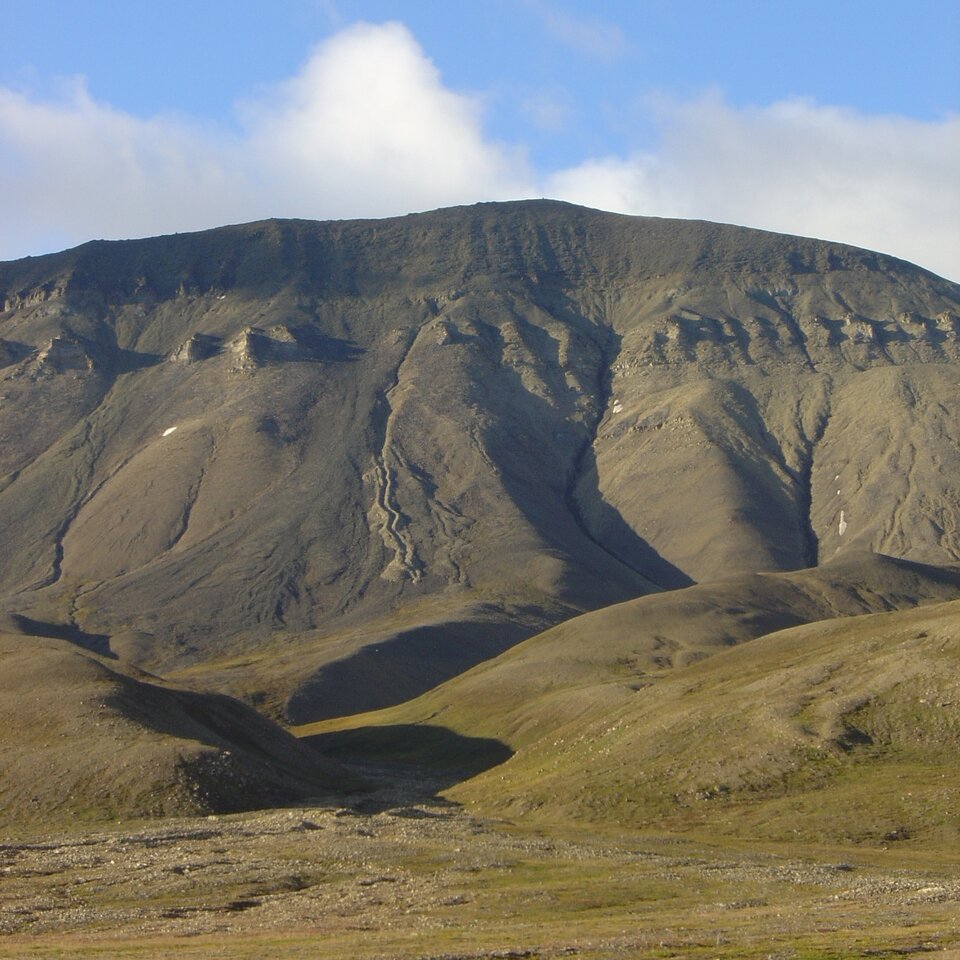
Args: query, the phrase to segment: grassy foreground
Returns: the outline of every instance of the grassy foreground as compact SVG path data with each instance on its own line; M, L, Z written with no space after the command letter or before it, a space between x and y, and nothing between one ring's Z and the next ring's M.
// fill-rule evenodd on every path
M921 859L896 851L863 853L799 846L759 851L744 845L708 845L677 836L588 831L544 833L475 819L456 807L436 801L396 805L368 815L331 807L175 821L91 835L35 838L0 847L4 876L0 915L0 958L18 958L298 958L587 958L665 957L821 960L926 954L960 958L960 870L955 858L933 855Z

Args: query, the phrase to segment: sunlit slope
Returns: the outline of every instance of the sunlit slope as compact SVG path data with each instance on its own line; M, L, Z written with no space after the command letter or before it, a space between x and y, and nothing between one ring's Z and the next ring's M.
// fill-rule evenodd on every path
M499 739L516 750L552 733L557 725L606 710L608 698L616 700L662 679L670 673L730 647L780 629L814 621L914 607L917 603L960 598L960 569L920 565L872 554L860 554L833 561L823 567L791 573L751 575L644 597L581 615L534 637L412 702L369 716L376 722L426 722ZM351 716L342 723L356 727L359 719Z
M956 761L956 742L940 734L960 722L960 700L953 704L956 605L936 602L958 595L958 570L931 568L864 554L801 573L752 576L649 597L581 616L534 638L409 704L304 730L338 754L389 757L457 767L464 744L450 738L448 750L431 748L439 738L422 734L417 727L441 728L513 751L512 758L455 788L449 795L500 815L598 820L754 832L781 838L874 839L897 830L928 836L949 823L945 801L926 810L931 797L946 798L938 764ZM861 782L885 784L855 830L856 815L843 819ZM903 824L897 824L893 788L901 774L908 780L918 775L917 800L906 803ZM461 765L482 770L486 758L468 755ZM490 746L489 763L501 761ZM405 751L396 730L412 745Z
M714 833L783 840L884 843L907 841L956 843L960 835L955 811L960 781L960 604L952 602L918 609L803 626L763 637L670 675L652 687L641 687L630 697L608 695L604 715L556 727L553 739L542 738L502 766L454 789L450 796L505 815L706 829Z

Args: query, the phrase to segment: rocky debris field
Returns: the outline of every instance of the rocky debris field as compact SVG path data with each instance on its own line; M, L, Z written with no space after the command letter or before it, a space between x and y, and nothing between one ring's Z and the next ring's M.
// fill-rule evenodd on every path
M457 805L402 789L366 796L357 807L317 807L215 817L121 824L99 832L25 837L0 842L0 957L191 957L235 956L279 955L291 957L563 957L693 956L782 957L894 956L917 952L960 957L960 873L955 864L873 850L822 851L817 857L708 846L683 837L566 833L549 836L476 818Z

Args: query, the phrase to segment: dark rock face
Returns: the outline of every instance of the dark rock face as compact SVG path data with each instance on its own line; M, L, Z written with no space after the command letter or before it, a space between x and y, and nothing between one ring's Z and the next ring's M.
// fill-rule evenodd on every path
M571 613L656 590L753 571L796 569L864 548L934 564L960 559L959 287L901 261L853 248L720 225L608 215L551 202L482 205L383 221L323 223L274 221L154 240L91 244L60 254L0 265L0 337L30 353L0 352L0 595L8 612L111 636L136 636L136 660L159 670L207 662L210 680L225 689L262 695L274 710L330 662L356 664L343 681L363 706L365 689L400 669L404 696L417 688L402 638L432 630L431 677L458 670ZM356 656L382 645L389 657Z
M5 367L15 362L17 358L16 350L13 344L5 340L0 339L0 367Z

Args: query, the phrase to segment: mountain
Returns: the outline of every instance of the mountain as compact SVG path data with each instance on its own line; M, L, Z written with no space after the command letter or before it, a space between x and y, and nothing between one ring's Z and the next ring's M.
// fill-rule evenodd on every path
M0 604L8 631L68 640L183 683L239 695L270 713L300 722L381 707L411 698L573 615L647 594L762 571L791 571L869 549L929 565L958 561L960 287L900 260L840 245L715 224L613 215L544 200L459 208L381 221L273 221L150 240L90 243L60 254L0 264Z

